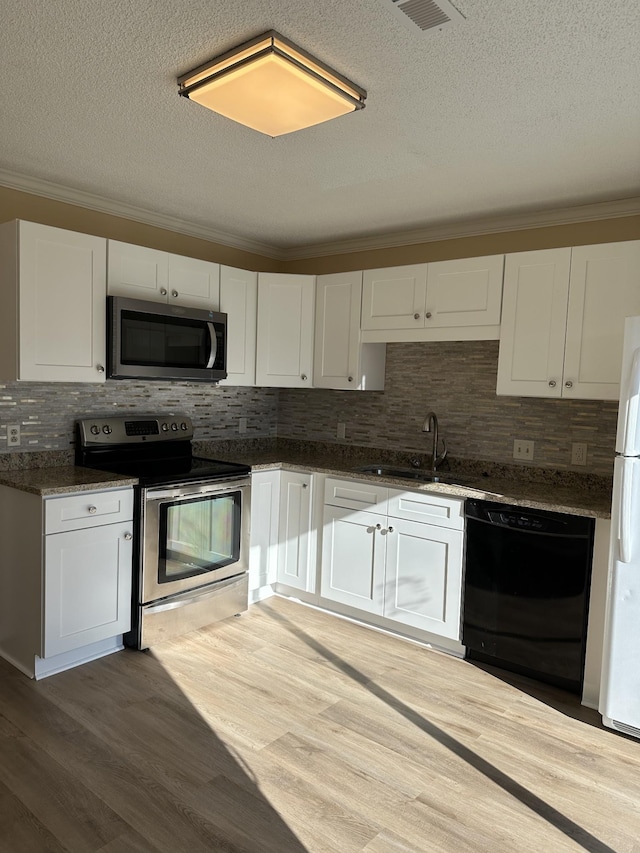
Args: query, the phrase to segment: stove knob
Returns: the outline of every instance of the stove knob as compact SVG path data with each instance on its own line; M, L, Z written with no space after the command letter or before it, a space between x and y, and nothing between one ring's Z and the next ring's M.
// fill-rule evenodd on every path
M166 422L162 424L161 428L163 432L167 432L169 428L169 426Z
M112 428L108 425L104 425L102 428L103 433L106 435L107 435L111 434L112 430Z
M94 424L90 427L90 431L93 435L97 435L101 432L99 426Z
M171 430L173 431L177 431L178 429L178 425L176 422L172 422L171 425Z
M180 428L184 431L186 431L188 428L186 422L182 422L180 426Z

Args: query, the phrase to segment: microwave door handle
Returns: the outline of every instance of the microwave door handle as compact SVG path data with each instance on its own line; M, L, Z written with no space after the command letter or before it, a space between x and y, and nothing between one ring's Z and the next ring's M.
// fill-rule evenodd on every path
M214 325L212 322L207 322L210 338L210 356L206 368L209 369L213 368L215 361L217 353L217 338Z

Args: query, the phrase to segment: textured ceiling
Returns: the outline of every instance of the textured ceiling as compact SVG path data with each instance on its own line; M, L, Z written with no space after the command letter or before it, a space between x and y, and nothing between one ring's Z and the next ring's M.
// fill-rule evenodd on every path
M0 0L0 65L4 82L0 95L0 171L44 180L241 238L283 248L429 226L445 222L640 196L640 4L634 0L454 0L467 20L445 31L424 33L393 12L390 0L115 0ZM364 111L272 140L177 96L176 77L221 52L272 27L368 90Z

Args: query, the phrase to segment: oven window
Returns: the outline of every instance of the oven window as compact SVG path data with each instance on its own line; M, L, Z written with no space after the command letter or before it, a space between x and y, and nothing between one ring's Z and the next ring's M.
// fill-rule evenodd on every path
M120 360L122 364L144 366L202 368L206 367L210 356L210 340L209 331L206 323L179 317L167 317L160 315L125 310L121 311L121 347Z
M238 561L240 553L241 503L241 491L198 497L194 499L163 503L160 509L160 540L158 574L159 583L166 583L211 572Z

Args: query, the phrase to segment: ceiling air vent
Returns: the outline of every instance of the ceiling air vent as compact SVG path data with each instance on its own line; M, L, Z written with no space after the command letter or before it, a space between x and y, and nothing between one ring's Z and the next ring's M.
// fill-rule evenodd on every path
M448 0L438 0L437 4L435 0L391 0L391 6L405 23L412 23L425 32L431 30L443 30L466 19Z

